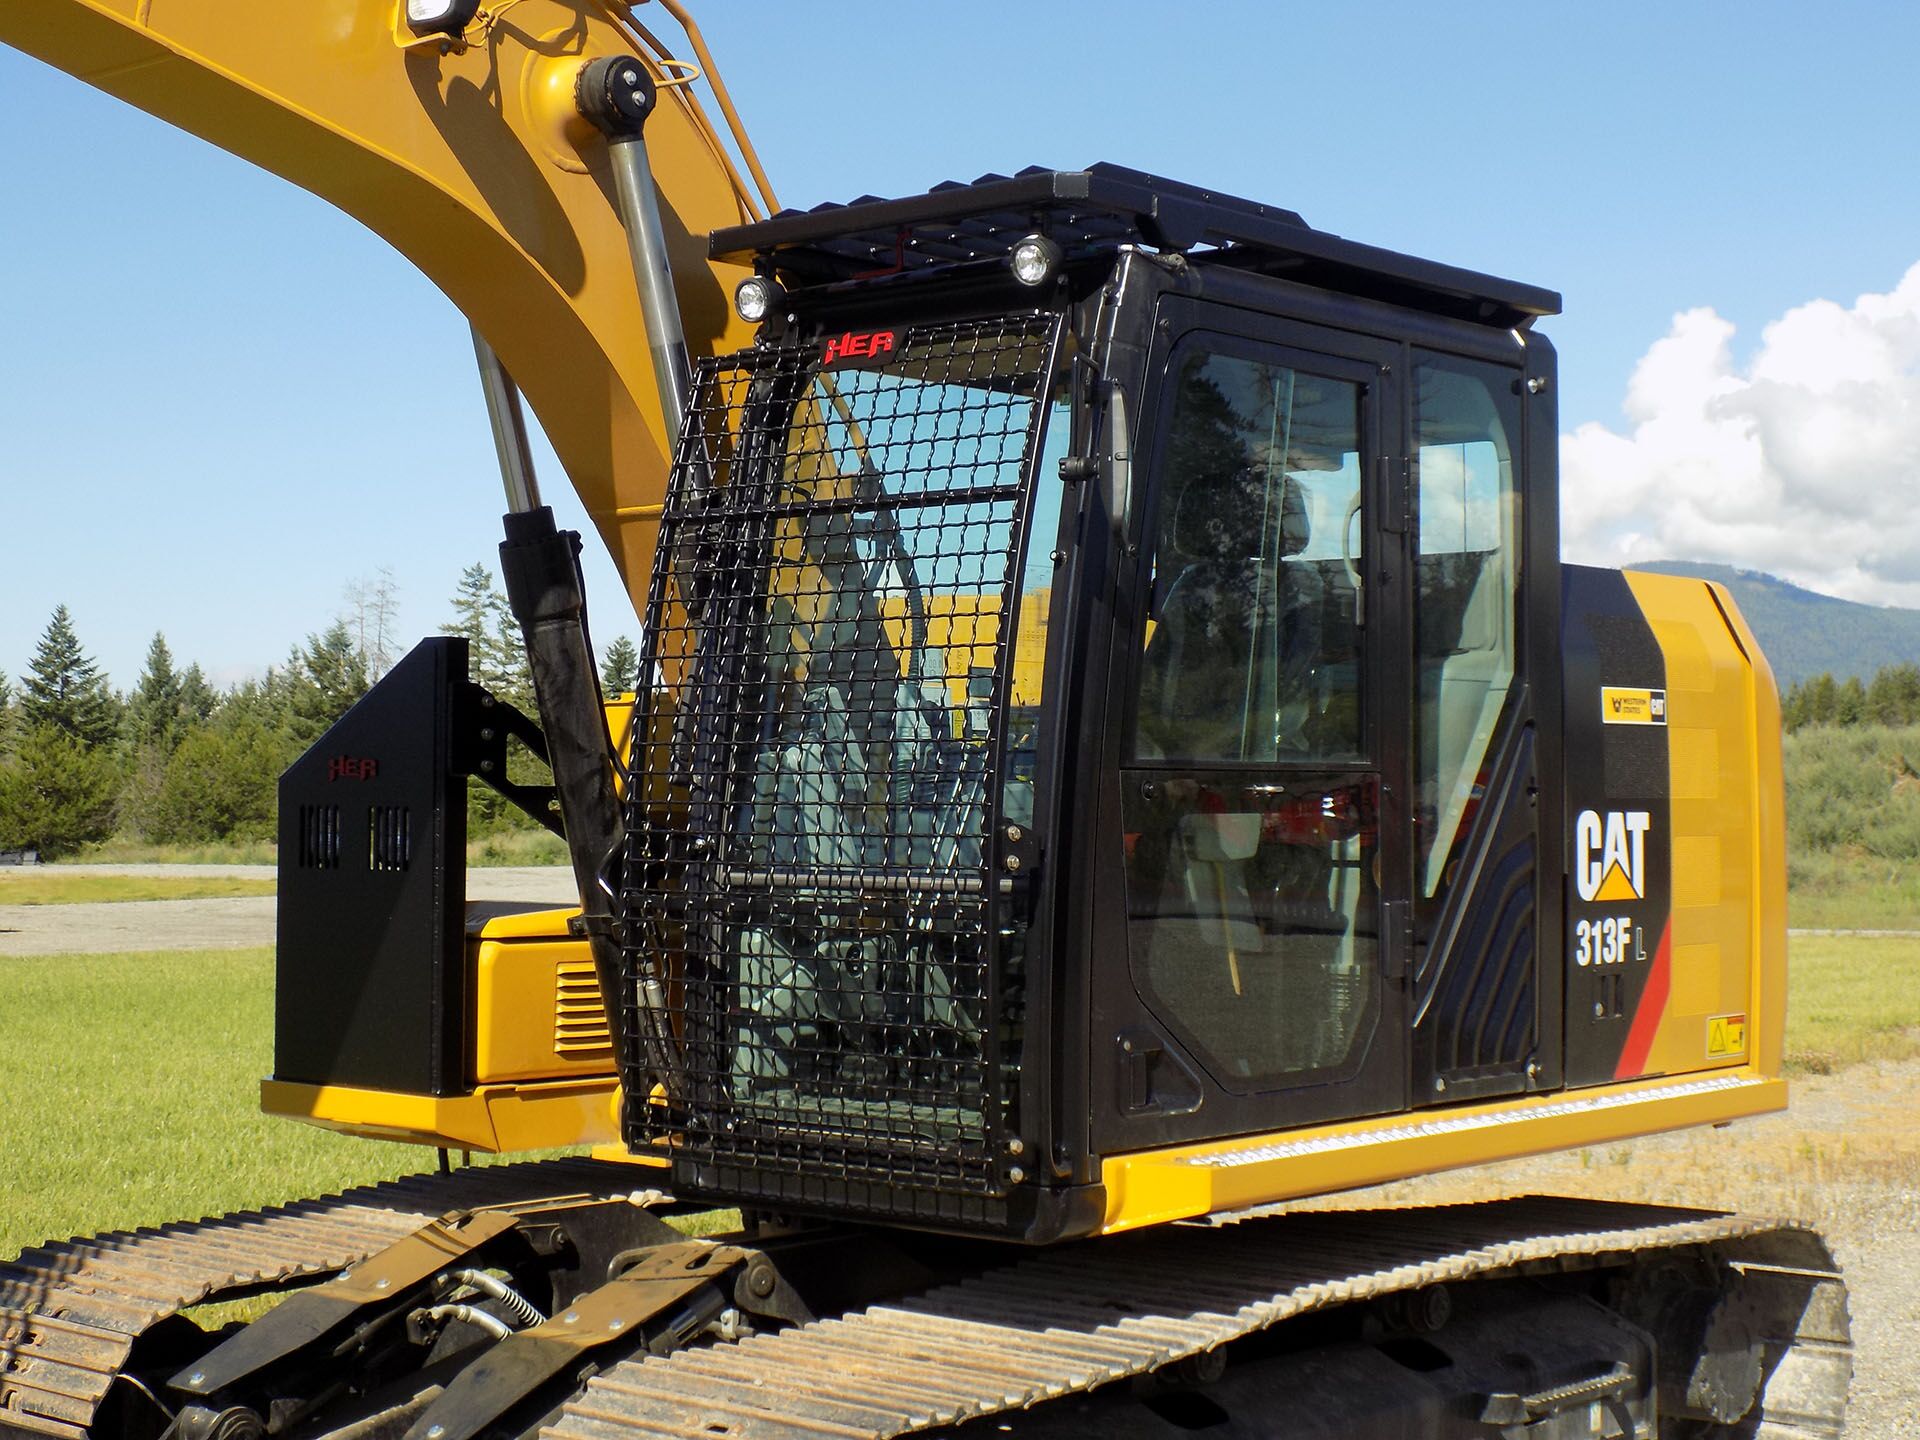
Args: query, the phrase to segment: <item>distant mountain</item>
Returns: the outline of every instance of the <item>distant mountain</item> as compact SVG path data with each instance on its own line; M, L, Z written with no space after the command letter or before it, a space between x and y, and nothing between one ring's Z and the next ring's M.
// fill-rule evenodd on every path
M1838 680L1855 674L1867 682L1885 664L1920 661L1920 610L1870 606L1816 593L1766 574L1722 565L1661 560L1628 568L1711 580L1726 585L1754 632L1783 692L1789 685L1830 671Z

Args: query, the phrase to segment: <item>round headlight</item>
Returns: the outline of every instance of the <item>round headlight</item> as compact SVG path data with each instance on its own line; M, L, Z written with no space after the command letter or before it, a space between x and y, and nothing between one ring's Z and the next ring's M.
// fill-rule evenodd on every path
M741 281L735 291L735 306L739 317L750 323L759 323L774 311L784 296L783 288L772 278L755 275Z
M1015 278L1024 285L1031 287L1039 286L1047 281L1062 258L1060 247L1044 235L1035 233L1027 236L1016 242L1009 256L1009 264Z

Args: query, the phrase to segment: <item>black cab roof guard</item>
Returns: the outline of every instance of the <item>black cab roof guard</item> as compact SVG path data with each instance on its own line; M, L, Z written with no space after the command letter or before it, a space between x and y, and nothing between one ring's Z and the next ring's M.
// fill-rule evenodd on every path
M1351 241L1310 227L1297 213L1105 163L1074 172L1031 168L1012 176L985 174L969 184L948 181L923 194L891 199L867 196L712 232L709 252L714 259L768 260L777 271L799 285L827 284L1004 258L1019 239L1038 230L1051 238L1070 261L1136 243L1170 251L1202 251L1194 257L1502 328L1525 328L1537 317L1559 313L1562 298L1554 291Z

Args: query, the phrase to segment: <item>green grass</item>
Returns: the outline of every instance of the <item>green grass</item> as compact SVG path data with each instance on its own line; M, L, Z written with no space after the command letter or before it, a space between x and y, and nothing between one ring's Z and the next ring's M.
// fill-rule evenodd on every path
M1793 853L1789 860L1789 923L1796 928L1883 929L1920 931L1920 864L1865 855L1814 851Z
M0 1048L7 1074L0 1096L0 1259L49 1238L190 1218L332 1191L433 1166L428 1148L357 1139L258 1113L257 1082L271 1067L272 965L269 951L257 949L0 959ZM1790 1071L1822 1074L1860 1061L1920 1055L1920 940L1805 936L1792 942L1787 1052ZM737 1223L730 1211L687 1221L696 1234Z
M255 949L0 959L0 1053L7 1070L0 1092L0 1260L49 1239L186 1219L328 1193L435 1167L436 1157L428 1147L362 1139L259 1113L257 1081L271 1069L273 1009L271 951ZM723 1210L676 1217L671 1223L696 1236L739 1228L739 1212ZM505 1163L578 1151L544 1151L511 1156L474 1156L475 1163Z
M477 867L508 866L560 865L569 863L565 841L545 830L521 831L500 831L468 842L466 852L468 865Z
M72 859L78 863L155 864L274 864L277 857L277 846L270 842L221 842L187 846L153 844L125 839L113 839L92 847ZM544 865L567 864L565 842L545 830L504 830L470 840L466 848L467 864L478 867Z
M274 864L278 847L270 841L227 841L188 845L158 844L126 838L116 837L87 848L79 855L68 857L76 863L129 864Z
M273 880L225 876L185 877L155 877L64 873L56 867L32 867L16 871L0 870L0 905L49 905L73 903L167 900L273 895L277 887Z
M4 1102L0 1102L0 1256L50 1238L186 1218L326 1192L429 1167L435 1160L430 1149L351 1138L258 1113L257 1080L271 1068L272 968L269 950L45 957L0 961L0 1050L6 1069Z
M1785 1049L1789 1073L1826 1073L1868 1060L1908 1058L1920 1053L1920 939L1812 936L1795 938L1789 946L1789 1003Z

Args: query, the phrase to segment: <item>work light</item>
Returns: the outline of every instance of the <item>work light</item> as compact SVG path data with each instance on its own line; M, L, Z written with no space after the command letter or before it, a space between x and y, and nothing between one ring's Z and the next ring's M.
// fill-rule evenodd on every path
M407 25L417 35L441 34L458 36L472 20L479 7L480 0L404 0Z
M734 293L736 310L740 318L750 323L759 323L772 313L784 297L783 288L770 277L755 275L740 282Z
M1061 248L1044 235L1036 233L1025 236L1014 245L1009 257L1009 264L1015 278L1024 285L1034 287L1041 285L1049 278L1062 258Z

